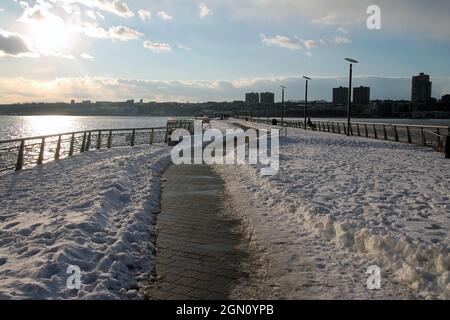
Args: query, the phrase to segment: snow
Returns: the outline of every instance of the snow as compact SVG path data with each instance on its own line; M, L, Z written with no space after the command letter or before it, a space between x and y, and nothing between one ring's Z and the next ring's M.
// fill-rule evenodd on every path
M155 214L159 211L160 173L170 162L169 148L161 146L139 146L93 151L20 172L0 176L0 299L124 299L140 298L137 290L139 281L147 276L153 268L155 230L154 225ZM66 283L69 276L67 269L69 265L77 265L81 271L81 290L68 289Z
M294 129L287 129L287 137L280 133L280 173L266 178L260 175L258 166L247 165L237 166L217 166L218 171L226 181L237 201L254 204L241 210L253 227L262 244L279 267L274 273L277 283L282 283L290 298L304 298L305 289L295 284L304 281L304 263L310 261L309 270L316 282L330 282L338 290L334 296L332 290L327 293L313 293L320 298L338 298L340 290L344 297L346 289L349 298L367 298L367 288L358 293L348 279L344 281L335 275L346 271L362 283L355 288L364 287L365 271L370 265L377 265L382 269L383 292L396 292L397 297L410 297L410 293L423 298L450 298L450 257L449 253L450 205L450 162L429 149L405 144ZM224 129L234 125L229 122L214 122L213 127ZM269 127L265 125L244 123L249 126ZM399 287L397 282L405 285L405 290ZM334 248L330 249L324 243L332 244Z

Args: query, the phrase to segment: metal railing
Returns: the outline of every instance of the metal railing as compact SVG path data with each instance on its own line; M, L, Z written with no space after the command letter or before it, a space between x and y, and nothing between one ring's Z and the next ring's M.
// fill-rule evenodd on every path
M362 122L352 122L348 129L347 122L335 121L311 121L312 125L304 122L303 120L291 120L287 119L282 126L304 129L347 135L347 130L349 130L349 135L376 139L390 141L400 142L419 145L427 147L431 147L440 152L450 152L450 142L446 144L446 141L449 140L450 132L449 127L441 126L430 126L402 124L370 123ZM262 123L271 125L275 123L271 120L250 118L249 121ZM277 119L277 124L281 125L281 122ZM449 150L446 151L446 145Z
M141 128L113 129L106 129L90 130L15 139L0 141L0 172L15 170L20 170L63 158L86 152L92 149L103 149L124 146L128 146L162 144L167 144L171 133L176 128L184 128L191 131L193 127L193 122L186 120L177 120L175 121L168 121L167 127Z

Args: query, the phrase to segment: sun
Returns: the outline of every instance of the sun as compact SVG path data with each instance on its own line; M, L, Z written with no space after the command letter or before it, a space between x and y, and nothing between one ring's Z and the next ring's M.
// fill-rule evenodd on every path
M30 27L30 31L35 45L39 51L45 54L48 54L61 51L68 48L70 44L71 31L66 25L63 20L58 17L53 17L43 20L34 22Z

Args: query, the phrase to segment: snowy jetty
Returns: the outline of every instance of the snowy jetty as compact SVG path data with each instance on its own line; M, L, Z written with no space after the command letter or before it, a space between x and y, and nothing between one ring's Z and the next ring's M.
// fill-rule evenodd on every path
M370 262L381 267L382 272L391 274L398 281L409 286L422 298L450 298L450 161L430 149L405 144L294 129L288 129L287 135L281 134L280 143L280 171L278 175L266 177L261 176L256 166L245 165L237 167L224 166L219 168L224 179L231 185L239 186L243 204L252 200L262 207L249 214L253 225L268 224L261 227L262 246L275 248L279 242L283 241L284 258L291 266L304 259L301 255L302 239L306 230L334 243L337 255L344 253L343 262L350 259L350 255L345 256L345 252L361 254ZM243 123L251 127L268 128L267 124ZM283 276L293 271L287 266ZM226 125L215 123L216 127L224 129ZM320 260L320 251L315 251L316 259ZM295 275L289 280L295 283Z
M399 143L288 128L280 137L280 172L273 176L261 177L258 165L233 165L214 166L223 178L235 201L232 205L249 223L258 242L278 265L278 270L272 265L274 281L290 292L287 298L308 298L313 289L322 286L323 298L366 298L365 271L368 266L375 265L381 268L383 279L382 285L407 288L404 295L392 297L407 297L410 293L419 298L450 298L450 161L430 149ZM103 299L139 298L138 283L154 269L155 218L160 206L160 174L170 163L170 147L148 145L95 150L26 170L0 176L0 299L15 298ZM81 290L69 289L67 282L69 265L79 266L83 273ZM211 126L221 129L232 128L234 123L216 120ZM302 268L306 264L311 264L308 283ZM315 278L321 269L329 274L326 279ZM268 127L262 124L240 123L247 126ZM359 259L368 263L355 264ZM358 285L349 285L357 280Z
M146 277L153 268L154 242L155 238L154 223L155 214L159 211L160 173L170 162L169 147L153 146L137 146L93 151L24 171L0 176L0 299L18 299L27 298L40 299L77 298L98 299L137 298L137 281ZM80 290L69 289L66 284L69 275L67 271L69 265L78 265L83 272L82 285Z

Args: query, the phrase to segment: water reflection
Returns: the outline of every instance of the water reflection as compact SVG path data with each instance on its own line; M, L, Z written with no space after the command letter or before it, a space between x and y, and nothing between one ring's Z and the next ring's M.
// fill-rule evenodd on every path
M23 120L25 120L24 126L29 127L26 131L30 132L32 136L37 136L68 132L72 131L76 131L76 124L75 126L76 119L75 117L63 116L37 116L35 117L27 117Z

